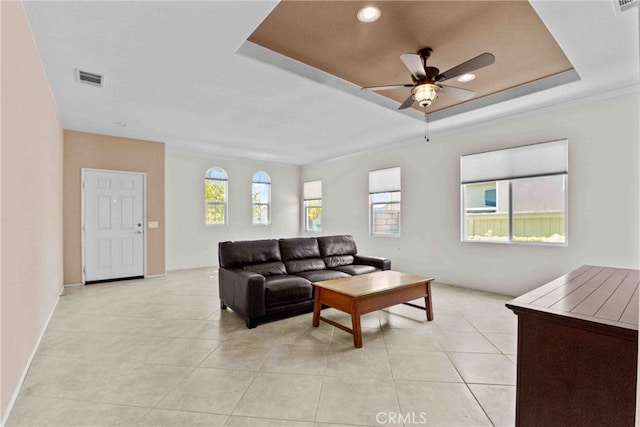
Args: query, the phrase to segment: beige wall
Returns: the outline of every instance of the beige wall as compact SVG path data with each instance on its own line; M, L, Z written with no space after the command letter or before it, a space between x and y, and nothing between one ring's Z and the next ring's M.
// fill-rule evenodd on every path
M165 274L165 195L164 191L165 179L165 157L164 144L153 142L65 130L64 137L64 284L76 284L82 282L81 227L81 168L88 168L140 172L146 173L146 211L147 221L158 221L159 228L148 229L146 234L147 242L147 276Z
M0 410L4 422L11 403L62 288L63 278L62 248L63 244L62 209L62 177L63 133L60 120L21 2L1 1L0 5L1 15L1 50L2 54L1 97L2 123L0 152L1 236L1 333Z

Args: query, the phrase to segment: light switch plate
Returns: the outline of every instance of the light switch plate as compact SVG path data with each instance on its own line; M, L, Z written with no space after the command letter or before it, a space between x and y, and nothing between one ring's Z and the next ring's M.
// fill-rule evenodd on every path
M149 221L148 224L148 228L150 229L154 228L158 228L158 222L156 221Z

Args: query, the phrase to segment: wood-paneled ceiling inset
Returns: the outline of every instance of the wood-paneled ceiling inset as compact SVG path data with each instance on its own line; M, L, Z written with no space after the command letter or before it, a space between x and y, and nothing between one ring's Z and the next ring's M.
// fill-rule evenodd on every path
M494 64L477 71L475 80L463 84L452 78L444 84L473 90L477 93L472 100L574 69L572 65L528 2L522 1L284 1L280 2L247 39L252 42L362 87L406 83L411 83L410 73L398 57L404 53L415 53L422 48L431 47L433 52L428 63L443 72L484 52L494 53L496 59ZM359 22L356 17L358 10L365 5L376 5L383 13L378 21L367 24ZM433 112L461 103L457 100L441 95L426 111ZM377 92L400 103L410 94L410 88ZM416 104L414 108L425 111Z

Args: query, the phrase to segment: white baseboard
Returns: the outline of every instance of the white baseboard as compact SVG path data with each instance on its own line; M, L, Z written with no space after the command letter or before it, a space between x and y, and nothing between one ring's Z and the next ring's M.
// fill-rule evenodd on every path
M146 274L145 279L151 278L155 278L166 277L166 273L160 273L162 274L147 275Z
M0 422L0 427L5 427L9 417L13 409L28 372L38 349L42 339L55 310L60 299L60 294L56 300L54 305L47 319L31 354L20 378L12 396L12 397ZM64 286L61 290L61 294L64 290Z

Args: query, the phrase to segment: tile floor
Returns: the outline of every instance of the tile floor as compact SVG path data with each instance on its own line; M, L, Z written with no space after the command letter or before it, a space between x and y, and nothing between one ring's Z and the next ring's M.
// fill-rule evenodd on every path
M311 314L260 325L249 331L242 320L230 310L219 310L216 269L196 269L171 272L164 278L106 283L66 289L55 311L8 422L8 426L91 426L299 426L318 427L358 425L505 426L514 424L516 367L515 363L517 319L503 304L511 298L438 284L433 285L435 321L425 322L424 312L404 305L362 316L364 348L354 349L351 335L322 322L319 328L311 327ZM348 324L349 316L329 308L323 315Z

